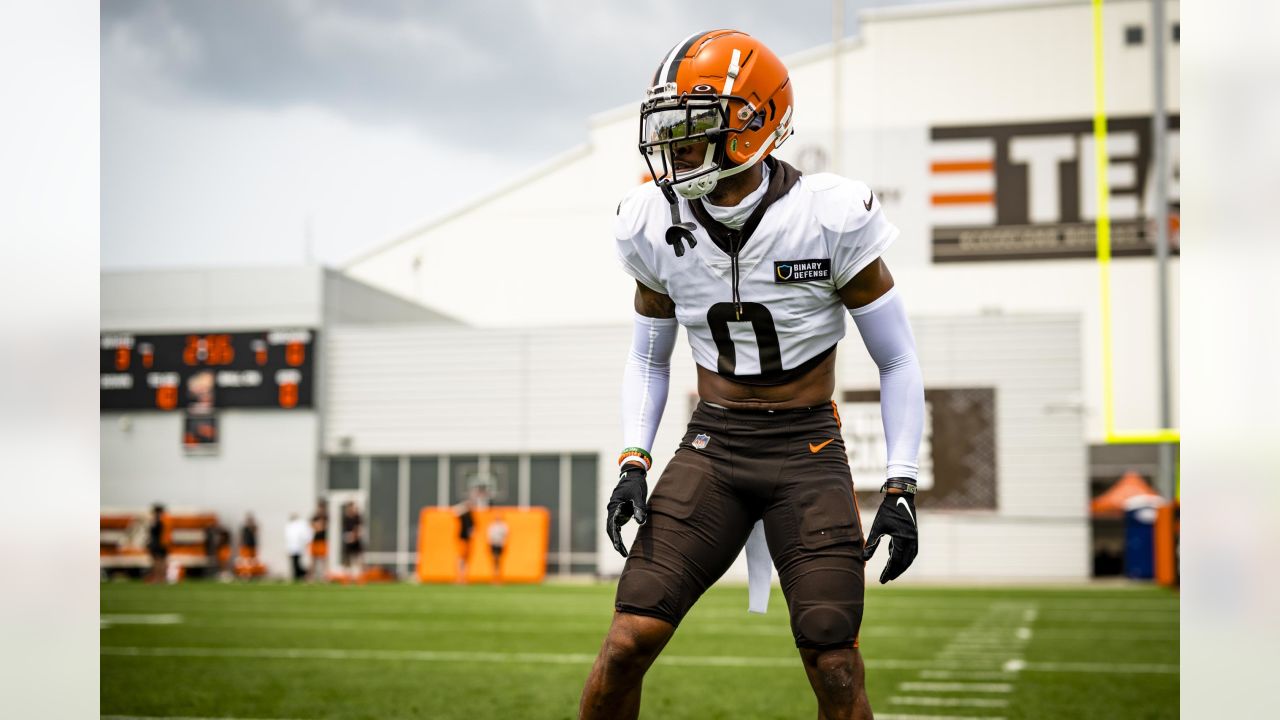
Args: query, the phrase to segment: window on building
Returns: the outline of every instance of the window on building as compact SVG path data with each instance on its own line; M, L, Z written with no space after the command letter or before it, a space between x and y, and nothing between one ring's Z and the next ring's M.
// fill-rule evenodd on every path
M596 573L596 554L600 539L599 456L592 454L472 455L414 456L333 457L328 459L328 489L332 491L364 491L366 563L410 574L416 567L420 518L423 508L460 503L466 499L472 487L483 484L490 489L491 505L545 507L550 517L547 574ZM362 463L366 463L367 486L361 487Z
M408 520L408 551L416 552L418 545L418 532L421 510L426 507L437 506L439 502L439 457L409 457Z
M1125 27L1124 32L1125 44L1128 46L1137 46L1142 44L1144 39L1144 28L1140 25L1130 25Z
M471 489L474 485L483 484L480 474L480 457L476 455L466 455L464 456L451 456L449 466L450 470L449 495L449 504L456 504L464 502L468 497Z
M494 505L517 505L519 501L518 495L519 479L519 457L512 455L507 456L491 456L488 461L487 473L490 490L490 502Z
M359 490L359 459L352 457L334 457L329 459L328 470L328 487L329 491L340 490Z
M533 507L547 507L550 513L550 520L548 554L548 572L558 571L560 564L559 556L561 528L563 524L560 520L560 457L556 455L534 455L530 459L529 505Z
M571 488L570 511L571 533L570 548L574 556L571 560L571 572L593 572L595 568L594 558L598 540L598 520L602 510L597 495L598 457L594 455L574 455L571 460Z
M394 567L398 559L395 555L398 550L399 503L399 479L400 457L376 457L370 459L370 482L365 521L366 560L368 564Z

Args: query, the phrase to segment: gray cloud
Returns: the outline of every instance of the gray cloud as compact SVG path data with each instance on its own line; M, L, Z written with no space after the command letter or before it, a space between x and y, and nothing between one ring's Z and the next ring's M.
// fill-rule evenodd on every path
M777 0L693 3L670 0L649 3L566 0L558 2L408 2L404 0L341 2L296 0L193 2L114 0L102 4L103 88L162 94L174 101L192 100L269 109L303 105L319 106L359 122L405 126L460 147L536 160L582 141L586 115L637 100L656 63L673 43L698 28L739 27L762 38L781 55L818 45L830 39L830 5L818 2L792 3L784 12Z

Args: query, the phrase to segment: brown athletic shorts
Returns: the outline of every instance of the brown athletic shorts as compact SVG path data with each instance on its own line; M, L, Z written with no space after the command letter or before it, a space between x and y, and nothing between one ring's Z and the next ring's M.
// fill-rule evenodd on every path
M678 449L651 494L649 522L640 527L618 585L615 607L618 611L655 617L677 626L702 593L726 571L739 554L756 520L763 518L767 542L786 598L796 645L805 649L854 646L862 619L864 588L863 538L847 457L834 404L801 410L747 411L724 409L700 401Z

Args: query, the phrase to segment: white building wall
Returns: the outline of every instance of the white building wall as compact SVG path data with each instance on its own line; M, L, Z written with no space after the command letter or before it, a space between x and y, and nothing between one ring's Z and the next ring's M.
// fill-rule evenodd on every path
M259 267L253 268L145 270L105 272L101 279L101 327L103 331L185 332L197 329L220 330L254 329L265 327L317 327L321 324L322 271L318 268L294 267Z
M313 392L316 409L219 409L220 441L216 456L188 455L181 448L183 412L138 411L102 413L101 422L100 504L105 508L144 508L159 501L170 507L213 511L232 532L235 544L246 512L252 511L259 521L259 552L272 574L285 574L289 565L283 546L283 529L291 511L309 515L316 498L321 427L327 390L320 381ZM332 318L351 323L457 324L450 318L317 266L152 270L103 273L101 285L101 330L141 334L301 328L319 330L318 372L324 374L326 323Z
M926 150L929 126L1089 119L1093 114L1091 9L1087 0L1024 0L881 9L862 12L861 36L841 42L843 149L839 171L896 192L880 195L888 215L904 232L885 258L905 290L910 311L924 315L965 315L995 309L1011 313L1067 313L1081 316L1085 439L1103 440L1101 351L1097 267L1090 260L1037 260L938 264L931 261ZM641 180L645 168L635 149L640 87L635 103L592 118L586 143L497 191L351 261L346 269L355 277L481 326L520 327L627 322L631 311L632 282L618 268L609 231L619 197ZM1158 426L1156 278L1151 258L1119 258L1113 264L1116 415L1119 429L1146 429ZM1151 114L1152 36L1167 42L1168 110L1179 109L1179 45L1169 43L1169 27L1152 31L1148 0L1112 0L1105 5L1106 100L1111 116ZM799 164L816 149L832 155L833 52L828 46L787 58L796 92L797 134L778 155ZM1171 347L1177 348L1179 273L1176 257L1170 271ZM1136 47L1123 45L1124 26L1146 26L1146 43ZM1167 22L1178 21L1178 3L1168 3ZM754 30L767 41L767 27Z
M619 449L620 377L631 334L625 325L531 329L391 328L332 328L327 343L325 382L330 391L323 445L325 452L379 455L556 452L586 452L600 455L598 497L607 498L617 478L612 461ZM1084 578L1089 573L1084 449L1081 443L1079 325L1071 316L927 317L913 319L928 388L992 386L996 393L998 510L925 513L922 519L922 551L911 579ZM656 478L682 437L696 391L696 375L683 332L673 358L671 393L655 445ZM878 375L852 330L839 353L837 398L846 390L876 389ZM605 574L619 573L623 563L600 530L597 549L598 567ZM741 558L727 577L746 578Z
M101 416L101 503L104 508L143 509L158 501L173 510L190 509L215 512L221 523L233 532L233 543L239 547L239 531L247 512L253 512L259 524L259 555L273 575L286 575L289 561L284 546L283 530L291 512L307 517L314 504L316 486L318 419L315 411L222 410L220 414L220 448L216 455L193 457L181 449L182 413L149 412L111 413Z

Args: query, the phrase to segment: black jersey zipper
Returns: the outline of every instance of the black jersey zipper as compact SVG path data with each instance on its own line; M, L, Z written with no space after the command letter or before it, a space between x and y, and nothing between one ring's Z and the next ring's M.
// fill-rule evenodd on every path
M739 259L738 257L740 249L741 235L739 231L734 231L730 233L730 253L732 276L732 298L734 305L736 320L741 320L742 314L742 306L740 294L739 265Z

